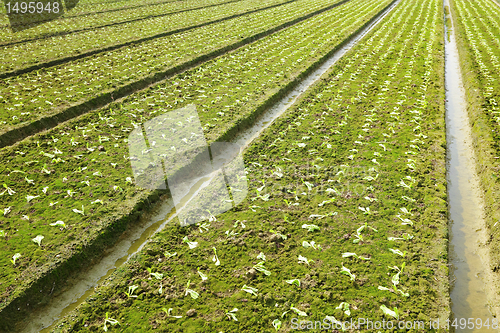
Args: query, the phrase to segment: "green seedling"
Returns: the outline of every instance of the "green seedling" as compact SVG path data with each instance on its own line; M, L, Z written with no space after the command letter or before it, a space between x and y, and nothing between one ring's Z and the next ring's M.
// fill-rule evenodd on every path
M173 309L174 308L165 309L167 308L162 308L162 309L166 314L167 317L179 319L183 317L181 316L175 316L171 315L171 313Z
M253 266L254 269L258 271L263 273L268 276L271 275L271 272L267 270L264 266L264 261L260 261L260 262Z
M355 253L345 252L347 253L342 253L342 257L346 258L349 257L353 257L363 260L370 260L370 258L366 257L359 256Z
M347 316L349 316L351 315L350 308L350 304L346 302L341 302L339 306L334 309L339 309L343 311Z
M199 268L198 266L197 271L200 276L203 282L204 281L208 279L208 278L206 274L202 273L199 269Z
M317 230L321 230L320 229L317 225L313 225L303 224L302 227L303 229L307 229L310 232Z
M15 253L17 254L13 255L12 260L9 260L13 263L14 267L16 264L16 260L20 258L21 256L21 254L19 253Z
M185 292L185 296L190 295L192 299L197 299L199 296L199 294L195 291L191 289L189 289L190 281L188 281L187 286Z
M342 267L340 272L342 272L340 273L346 275L350 277L351 281L355 281L355 277L356 277L355 275L351 273L351 271L347 268L343 266L343 263L341 263Z
M130 297L134 297L134 298L138 297L137 295L133 295L133 292L140 286L134 285L128 287L128 292L125 292L126 295L130 298Z
M281 328L282 322L278 319L274 319L272 323L272 324L276 331L277 331Z
M308 259L307 258L302 256L303 255L299 255L298 258L298 262L301 263L307 263L305 264L310 265L310 262L314 262L314 260Z
M308 241L303 241L302 244L303 247L306 248L312 247L314 249L318 249L322 250L322 247L318 244L315 243L315 241L307 242Z
M109 318L109 314L110 313L106 312L106 316L104 322L103 330L106 332L108 331L107 325L108 323L112 325L116 325L116 324L120 325L118 321L112 318Z
M399 316L397 307L394 307L394 311L392 310L391 310L384 305L381 305L380 308L384 314L390 316L399 320Z
M181 240L185 243L188 244L189 248L192 249L196 248L198 246L198 242L192 242L188 240L187 236L186 236Z
M390 248L389 250L393 253L401 256L404 258L407 252L407 251L402 252L398 249L394 249Z
M298 279L292 279L290 280L286 280L287 283L293 285L297 285L295 286L300 287L300 280Z
M37 244L39 245L37 246L41 246L41 242L44 238L44 236L40 235L37 236L31 240L34 242Z
M64 222L62 221L58 221L54 223L49 224L52 226L61 226L62 228L66 228L66 226Z
M226 315L231 321L231 319L235 321L239 321L238 320L235 315L235 314L238 310L237 308L233 308L232 310L226 313Z
M217 255L216 249L217 248L213 247L214 254L214 258L213 256L212 261L216 264L214 265L219 266L220 264L220 263L219 259Z
M257 296L258 289L248 286L245 284L242 288L241 290L245 291L256 296Z

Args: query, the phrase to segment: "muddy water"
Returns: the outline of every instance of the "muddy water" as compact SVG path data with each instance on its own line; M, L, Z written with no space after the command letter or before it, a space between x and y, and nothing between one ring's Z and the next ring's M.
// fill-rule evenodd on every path
M499 332L491 327L493 317L488 304L489 296L491 292L487 267L488 260L484 245L486 238L486 228L483 215L483 204L477 175L475 171L474 152L471 145L471 130L466 109L465 94L461 79L458 54L453 28L450 22L445 43L446 119L448 151L447 163L450 229L450 242L449 250L452 314L451 324L457 319L455 328L457 332ZM488 321L490 328L483 326ZM469 324L470 317L473 324ZM447 0L444 6L448 6Z
M27 321L29 325L19 330L25 332L50 332L54 327L55 322L63 317L73 310L87 298L93 294L96 287L103 282L118 268L143 247L153 235L163 229L166 224L172 222L180 210L175 208L172 198L166 198L160 206L154 212L142 217L140 222L122 236L120 241L108 251L100 261L96 263L85 272L79 274L76 281L70 281L70 286L53 297L46 307L33 314ZM242 150L246 147L266 128L295 102L299 96L314 83L333 65L362 38L368 33L401 1L397 0L389 8L374 19L369 25L354 36L319 67L304 79L289 93L268 110L263 113L255 122L253 126L239 133L233 141ZM185 192L180 209L187 206L200 190L208 185L212 178L212 174L201 178L192 179L189 185L186 185ZM226 152L227 155L234 155L234 150Z

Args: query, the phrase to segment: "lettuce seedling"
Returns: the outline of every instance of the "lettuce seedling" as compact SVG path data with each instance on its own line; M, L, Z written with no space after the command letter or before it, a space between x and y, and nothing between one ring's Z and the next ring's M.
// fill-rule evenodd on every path
M49 224L52 226L61 226L62 228L66 228L66 226L64 222L62 221L58 221L54 223Z
M350 308L350 304L346 302L341 302L339 306L334 309L339 309L343 311L347 316L349 316L351 315Z
M216 264L214 265L219 266L220 264L220 263L219 259L217 255L216 249L217 248L213 247L214 253L214 258L213 256L212 261Z
M0 237L6 237L6 234L4 230L0 230Z
M274 319L276 320L273 320L272 324L276 331L277 331L281 328L282 322L278 319Z
M303 223L302 228L306 229L310 232L317 230L321 230L320 229L317 225L312 225L304 224Z
M192 299L197 299L199 296L199 294L195 291L191 289L189 289L190 281L188 281L187 286L185 292L185 296L190 295Z
M174 308L170 308L167 310L166 308L162 308L162 309L167 315L167 317L175 318L180 319L178 318L182 318L182 316L173 316L170 314L173 309Z
M299 255L298 258L298 262L300 263L302 262L307 264L308 265L311 263L309 262L314 262L314 260L310 260L309 258L309 260L305 257L304 257L301 255Z
M41 246L41 242L44 238L44 236L40 235L36 236L36 237L31 240L39 245L37 246Z
M349 257L353 256L359 259L364 260L370 260L370 258L366 257L359 256L355 253L345 252L347 253L342 253L342 257L346 258Z
M133 295L133 292L139 287L136 285L131 285L133 286L129 286L128 290L129 291L124 293L129 297L135 297L135 298L139 296L135 295Z
M199 270L199 266L197 269L197 271L198 273L202 279L202 281L204 281L208 279L207 275L206 275Z
M380 308L384 314L388 315L395 318L399 320L399 316L397 307L394 307L394 311L391 310L384 305L381 305Z
M198 246L198 242L190 242L187 237L186 235L182 240L183 242L188 244L189 248L192 249L196 248Z
M237 308L233 308L232 310L226 313L226 315L227 315L229 319L231 319L235 321L238 321L235 315L235 314L238 310Z
M241 290L245 291L254 295L257 296L258 289L248 286L245 284L242 288Z
M303 247L306 248L312 247L314 249L318 249L322 250L322 247L318 244L315 243L315 241L307 242L308 241L303 241L302 244Z
M296 313L300 316L307 316L307 314L306 313L302 311L297 308L296 309L293 305L293 303L290 308L290 310L294 311Z
M264 262L262 261L259 262L259 263L253 266L254 269L258 271L262 272L266 275L268 276L271 275L271 272L267 270L264 266Z
M103 329L106 333L108 329L107 327L107 323L111 324L112 325L116 325L116 324L120 325L118 321L112 318L109 318L109 314L110 313L106 312L106 317L104 323Z
M394 249L390 248L389 250L393 253L399 255L403 257L405 257L405 256L407 252L407 251L402 252L398 249Z
M292 279L290 280L286 280L286 282L292 285L297 285L295 286L300 287L300 280L298 279Z
M17 254L13 255L12 260L9 260L13 263L14 267L16 264L16 260L20 258L21 256L21 254L19 253L15 253Z
M342 267L340 272L342 272L340 273L346 275L350 277L351 281L354 281L356 276L354 274L353 275L349 269L343 266L343 263L341 263Z

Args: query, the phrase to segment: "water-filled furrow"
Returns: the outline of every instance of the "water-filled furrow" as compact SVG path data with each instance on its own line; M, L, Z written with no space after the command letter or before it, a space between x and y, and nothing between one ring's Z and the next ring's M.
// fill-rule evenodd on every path
M121 238L113 248L109 249L100 261L96 263L85 272L78 275L77 281L71 282L69 287L55 295L47 305L35 313L27 320L29 324L22 330L26 332L50 332L54 327L55 322L73 310L87 298L94 293L94 288L104 281L117 269L136 253L140 251L153 235L163 229L165 225L173 220L180 211L178 206L176 211L172 198L166 198L155 211L143 216L137 224L123 234ZM320 66L300 82L296 87L257 118L252 126L238 133L232 141L243 150L247 146L266 128L295 102L299 96L313 84L348 51L354 46L382 20L399 2L398 0L382 13L373 19L371 23L354 36ZM183 190L185 194L181 202L180 209L187 206L200 190L209 184L212 178L210 174L203 177L192 179ZM235 151L222 152L222 155L234 155Z
M483 205L478 177L475 170L474 153L472 146L471 129L467 113L465 91L463 86L458 53L448 1L443 2L449 8L444 12L448 13L446 29L445 52L446 119L447 137L447 165L448 195L450 230L449 254L452 315L450 319L450 330L460 332L490 332L499 331L492 328L494 319L488 305L489 294L493 291L489 290L487 263L487 250L484 245L486 238L486 226L483 213Z

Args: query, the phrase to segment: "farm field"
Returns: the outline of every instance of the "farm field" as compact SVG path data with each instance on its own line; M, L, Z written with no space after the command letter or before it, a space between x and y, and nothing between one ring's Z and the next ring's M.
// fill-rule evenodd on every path
M14 33L5 14L0 16L0 312L0 331L11 332L290 332L298 329L358 332L380 331L439 332L463 330L459 316L479 316L469 333L487 329L497 333L500 307L498 213L499 99L500 5L493 0L249 0L109 1L83 0L60 18ZM89 282L86 300L70 289L81 274L101 265L119 241L136 239L134 225L156 223L151 216L168 206L175 196L174 188L146 187L142 181L163 172L159 180L176 179L198 166L203 157L190 151L200 143L212 145L211 158L218 142L236 142L247 129L259 129L240 149L245 176L238 175L238 182L245 181L249 189L229 206L212 192L214 187L192 187L159 230L149 233L141 246L105 276L95 276L103 283ZM465 195L450 184L450 170L466 168L479 180L477 199L484 218L475 224L488 240L459 242L453 216L467 209L449 198ZM450 49L457 45L457 74L464 89L462 107L470 121L471 134L472 166L459 166L452 156L454 91L450 92ZM170 144L193 117L172 124L168 115L187 109L196 111L199 123L171 148ZM213 201L218 210L187 226L179 220L185 210L194 213ZM42 324L36 321L59 300L76 298ZM462 279L478 281L482 295L471 301L472 288L456 293ZM477 243L478 257L460 258L460 249L469 243ZM411 324L411 327L369 327L367 322ZM160 120L162 135L150 136L151 124ZM166 161L146 160L151 150ZM463 260L470 271L461 271L454 260ZM216 183L212 173L203 178L204 184ZM145 147L132 154L132 146L143 142ZM482 313L474 312L474 304L481 304ZM169 145L164 154L156 146ZM228 184L237 180L226 174ZM279 106L282 112L269 116Z

